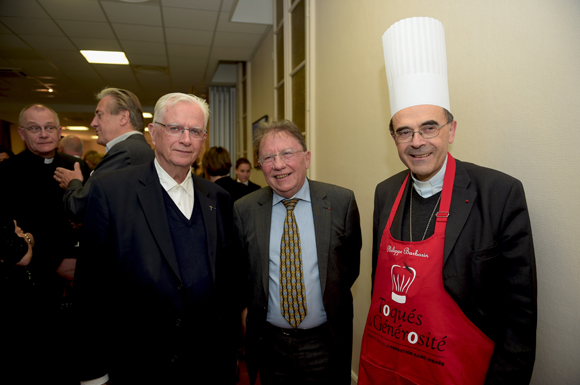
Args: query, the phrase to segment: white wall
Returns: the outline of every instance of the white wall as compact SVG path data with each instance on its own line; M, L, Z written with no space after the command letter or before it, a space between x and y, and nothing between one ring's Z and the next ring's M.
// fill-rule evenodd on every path
M256 121L265 115L268 115L268 121L272 121L274 114L274 72L272 50L273 52L273 32L271 28L260 47L250 62L251 66L251 104L248 121L251 123ZM250 180L262 186L266 186L267 184L261 170L254 168L253 167ZM252 166L255 167L253 155L248 157L252 163ZM253 152L253 145L249 146L250 152Z
M520 179L525 186L534 234L538 274L538 307L537 356L532 384L580 384L580 305L577 298L580 293L580 238L577 234L580 223L578 197L580 189L580 132L577 115L580 110L580 1L574 0L452 1L388 0L313 0L312 5L314 56L313 91L311 131L314 137L312 173L317 179L354 189L361 213L363 240L361 275L353 290L355 297L355 347L353 369L357 374L360 343L370 301L370 270L373 197L376 184L403 168L388 132L390 114L381 38L388 27L398 20L413 16L431 16L443 22L446 34L452 112L458 121L457 136L450 150L457 158L506 172Z

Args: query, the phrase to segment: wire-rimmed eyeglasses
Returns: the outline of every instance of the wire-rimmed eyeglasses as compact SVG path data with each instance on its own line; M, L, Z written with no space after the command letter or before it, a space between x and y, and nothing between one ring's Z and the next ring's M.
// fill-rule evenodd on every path
M444 124L439 126L433 124L429 125L422 126L419 130L415 131L409 128L403 128L398 130L391 134L395 139L399 143L403 143L411 141L413 138L415 133L417 133L426 139L434 138L439 135L441 129L452 122L448 122Z
M158 124L164 127L165 131L169 134L173 136L181 136L184 131L189 131L189 136L193 139L200 140L204 140L207 136L208 132L204 129L196 128L190 128L188 129L176 124L166 124L159 122L154 122L154 124Z
M44 129L45 132L49 134L55 133L58 129L58 127L56 126L47 126L43 127L34 125L36 126L22 127L20 127L27 130L32 134L38 134Z
M302 153L305 151L299 150L290 149L286 149L277 154L268 154L259 159L259 163L263 166L272 164L274 161L276 156L279 156L282 161L287 162L294 158L298 153Z

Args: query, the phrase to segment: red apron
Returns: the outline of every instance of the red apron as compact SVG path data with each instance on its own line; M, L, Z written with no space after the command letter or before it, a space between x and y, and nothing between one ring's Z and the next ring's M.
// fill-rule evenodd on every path
M358 384L423 384L468 385L483 384L494 348L494 343L470 322L444 288L442 276L445 231L452 193L455 174L455 160L449 154L439 210L437 215L434 235L420 242L403 242L392 238L390 229L410 176L405 179L391 211L381 242L371 305L362 342Z

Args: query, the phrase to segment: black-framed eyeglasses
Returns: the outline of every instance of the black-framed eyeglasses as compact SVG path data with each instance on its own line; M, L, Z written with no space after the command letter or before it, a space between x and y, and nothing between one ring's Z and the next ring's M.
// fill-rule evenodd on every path
M204 140L207 136L208 132L204 129L196 128L190 128L188 129L176 124L166 124L159 122L154 122L154 124L158 124L164 127L165 132L173 136L181 136L184 131L189 131L190 138L198 140Z
M287 162L294 158L298 153L303 153L304 151L300 151L292 149L286 149L277 154L268 154L259 159L259 162L262 166L267 165L271 165L274 161L276 156L279 156L282 161Z
M419 130L415 131L409 128L405 128L398 130L391 134L395 139L399 143L403 143L411 141L413 138L415 133L417 133L426 139L434 138L439 135L441 129L452 122L448 122L444 124L439 126L433 124L422 126Z
M27 130L32 134L38 134L43 130L43 128L46 133L51 134L57 132L57 131L59 127L55 126L47 126L43 127L39 126L30 126L28 127L20 127Z

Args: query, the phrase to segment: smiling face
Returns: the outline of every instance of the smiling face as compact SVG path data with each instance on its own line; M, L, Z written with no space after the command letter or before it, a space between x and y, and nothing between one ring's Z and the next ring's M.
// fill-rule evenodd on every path
M306 171L309 167L310 163L311 155L309 151L297 153L293 158L285 162L278 156L275 157L273 163L262 165L262 169L267 183L277 194L285 198L290 198L296 194L302 187L305 181L306 175ZM296 138L282 130L281 132L272 132L266 135L262 140L259 153L261 158L267 155L277 154L287 149L299 151L304 151Z
M204 144L204 140L198 140L191 138L190 131L185 131L178 136L174 136L166 132L162 125L152 123L148 126L155 149L155 155L162 168L179 183L183 181L193 163L199 155ZM165 107L164 112L159 118L160 122L166 124L174 124L182 126L184 128L200 128L205 129L205 117L202 109L198 104L181 101L172 106Z
M423 181L427 181L437 173L442 167L445 161L448 151L448 147L454 140L456 125L456 120L451 123L441 128L438 136L428 139L423 138L419 133L415 133L411 141L403 143L398 143L395 141L400 159L413 173L418 180ZM395 132L401 129L406 128L417 131L423 126L428 125L435 125L440 126L447 123L447 117L445 111L441 107L430 105L421 105L406 108L397 112L392 119L393 128Z
M108 95L100 100L95 111L95 116L91 124L92 127L96 129L96 134L98 135L97 144L105 145L114 139L126 132L127 132L126 121L128 121L128 111L121 111L116 115L111 114L112 106L111 104L115 102L113 95Z
M22 114L21 125L18 129L20 137L26 145L29 150L36 155L46 158L50 158L54 157L57 148L60 140L61 133L61 129L58 125L56 118L50 109L33 106ZM37 126L43 128L37 133L32 133L26 127ZM44 128L51 126L58 127L58 129L48 133Z
M235 170L236 175L238 180L244 183L248 181L250 177L251 173L251 168L249 164L245 163L241 163Z

